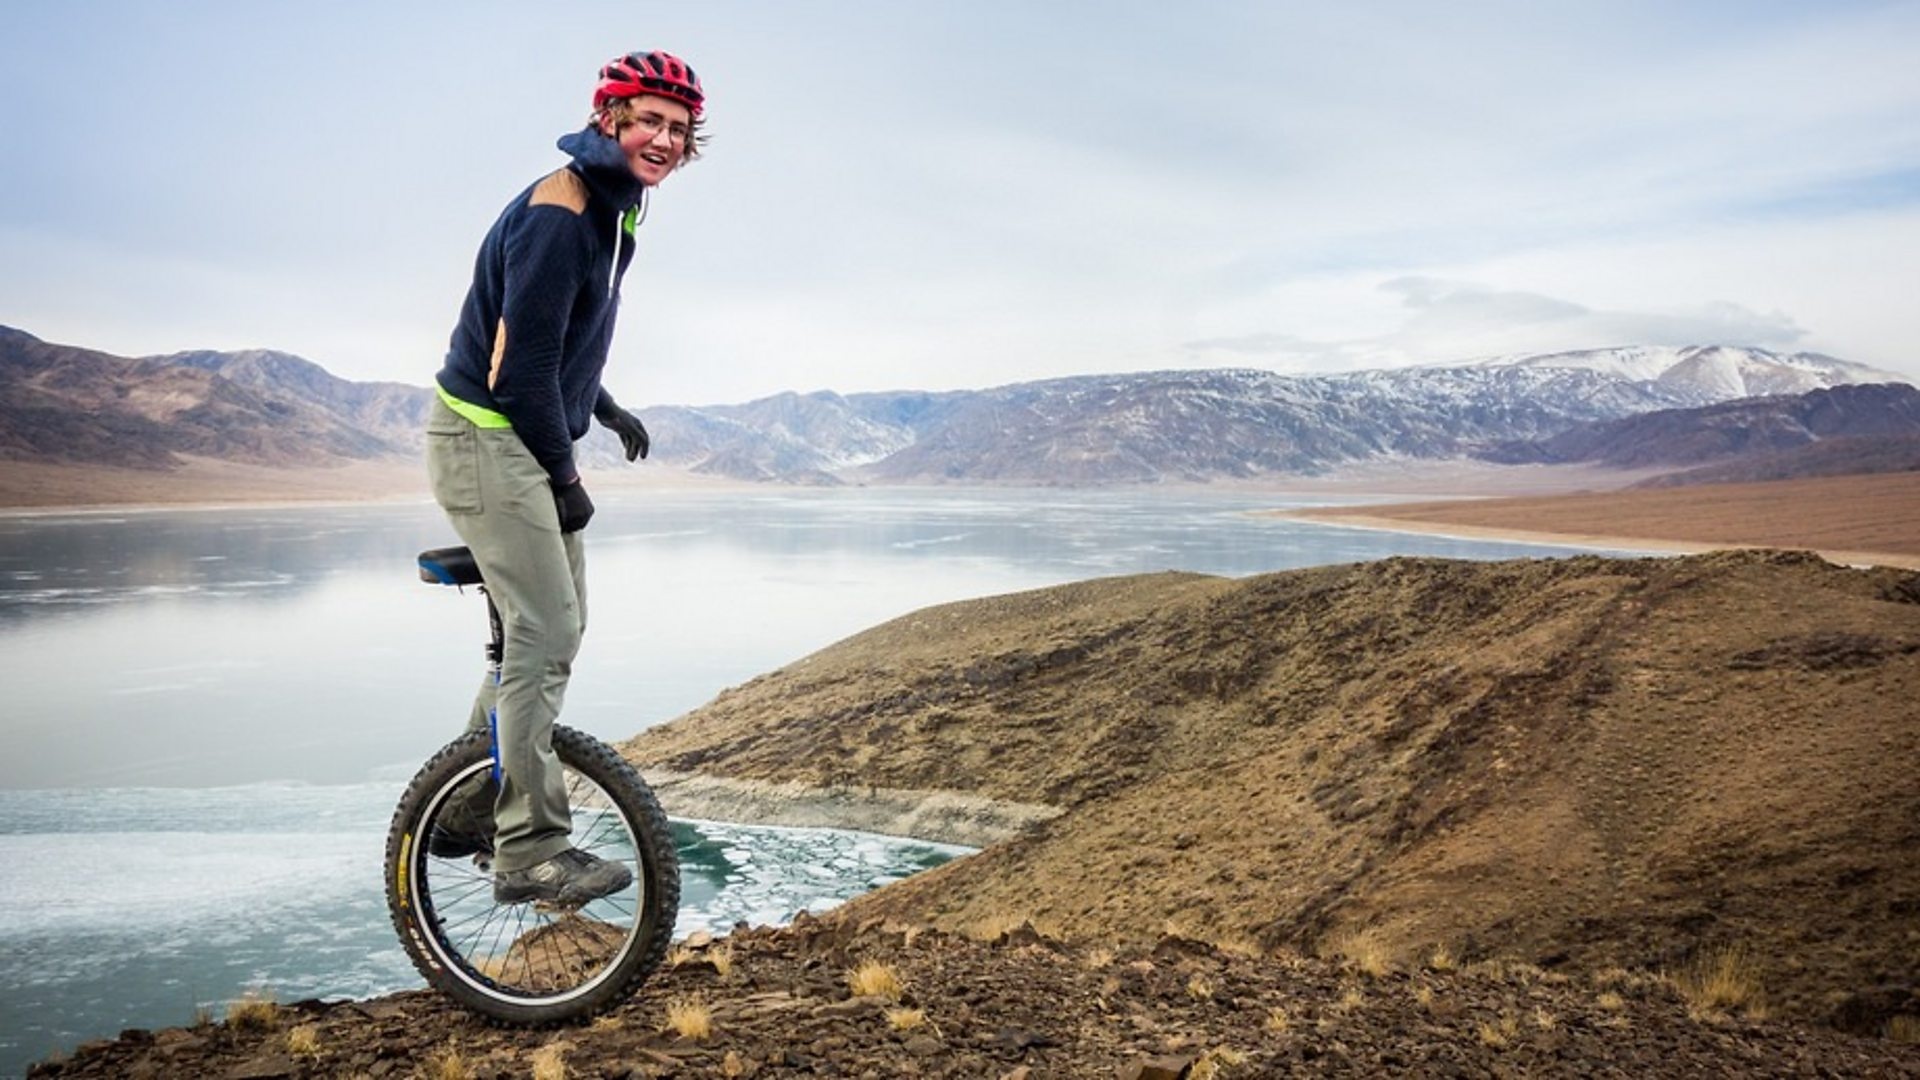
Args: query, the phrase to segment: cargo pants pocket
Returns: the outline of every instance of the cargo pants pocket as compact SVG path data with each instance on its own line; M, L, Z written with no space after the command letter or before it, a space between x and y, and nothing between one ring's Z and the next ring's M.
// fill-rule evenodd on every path
M476 429L472 423L454 413L442 403L435 402L432 416L428 425L426 455L431 488L436 501L449 515L470 515L482 512L479 453Z

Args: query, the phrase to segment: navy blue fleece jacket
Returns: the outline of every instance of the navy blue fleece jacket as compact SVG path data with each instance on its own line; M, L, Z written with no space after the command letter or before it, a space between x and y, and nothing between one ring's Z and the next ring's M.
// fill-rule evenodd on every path
M600 386L618 308L619 282L633 254L630 211L640 204L643 188L614 140L589 127L561 138L557 145L573 160L520 193L503 211L482 242L470 287L437 382L452 397L501 413L557 486L578 480L571 446L587 434L594 414L606 415L614 401Z

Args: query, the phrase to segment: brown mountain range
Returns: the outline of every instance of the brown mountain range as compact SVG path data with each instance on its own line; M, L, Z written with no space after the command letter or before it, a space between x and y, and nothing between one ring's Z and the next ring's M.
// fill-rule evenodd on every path
M642 765L746 781L794 781L855 796L874 788L1051 804L1060 815L984 852L853 901L845 918L891 917L955 930L1012 917L1072 940L1150 941L1169 927L1210 940L1324 952L1361 935L1404 964L1440 947L1464 958L1515 957L1556 970L1671 969L1708 950L1745 950L1781 1013L1811 1020L1920 1010L1920 605L1920 574L1840 569L1807 554L1731 552L1667 560L1567 559L1486 564L1400 559L1228 580L1180 573L1110 579L927 609L880 626L746 684L623 748Z
M1855 385L1855 380L1900 377L1828 357L1714 347L1688 350L1620 350L1532 357L1495 364L1306 376L1232 370L1154 372L1055 379L977 391L780 394L739 405L642 407L655 439L648 471L751 482L1060 485L1282 483L1385 462L1460 462L1492 442L1499 462L1596 461L1614 469L1679 468L1821 440L1920 432L1920 392L1905 384ZM46 342L20 329L0 329L0 505L220 501L256 498L334 498L356 484L370 497L393 492L398 469L415 469L430 392L422 386L347 381L300 357L268 350L200 351L132 358ZM577 449L583 465L618 467L618 441L596 427ZM1817 464L1826 473L1878 469L1883 453L1845 458L1829 449ZM1813 393L1714 405L1729 394L1823 386ZM1673 353L1659 378L1616 354ZM1795 458L1772 461L1774 475L1794 475Z
M131 358L45 342L21 331L0 327L0 459L66 466L80 465L149 471L173 469L189 457L281 468L327 466L406 454L419 438L425 403L420 389L392 384L356 384L334 378L318 366L286 354L256 351Z
M1741 462L1728 469L1698 473L1680 483L1768 479L1876 471L1903 464L1878 460L1889 453L1908 461L1920 430L1920 389L1904 383L1839 385L1798 394L1742 399L1693 408L1657 410L1627 417L1573 425L1547 439L1502 443L1479 456L1503 464L1595 463L1621 469L1706 466L1731 460ZM1743 463L1766 459L1765 469L1742 468ZM1818 458L1799 453L1823 446Z

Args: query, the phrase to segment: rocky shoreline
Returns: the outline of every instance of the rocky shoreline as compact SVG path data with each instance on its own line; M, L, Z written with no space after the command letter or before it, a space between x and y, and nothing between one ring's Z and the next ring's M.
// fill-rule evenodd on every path
M258 1008L191 1029L128 1032L31 1069L32 1078L208 1077L267 1080L319 1077L608 1078L784 1077L1189 1080L1298 1076L1909 1077L1920 1076L1920 1046L1755 1021L1687 1002L1667 980L1620 971L1582 980L1513 962L1458 966L1441 956L1408 970L1380 966L1365 956L1323 960L1288 954L1254 956L1171 934L1137 949L1074 946L1023 926L964 936L926 928L803 917L788 929L740 928L724 939L691 941L629 1002L590 1024L547 1031L491 1028L432 992L413 992L365 1002L306 1002ZM851 971L876 966L891 978L856 986Z
M1021 834L1062 813L1057 807L993 799L951 791L919 791L877 787L817 786L795 781L744 780L648 767L643 774L668 814L673 818L783 827L844 829L980 849Z

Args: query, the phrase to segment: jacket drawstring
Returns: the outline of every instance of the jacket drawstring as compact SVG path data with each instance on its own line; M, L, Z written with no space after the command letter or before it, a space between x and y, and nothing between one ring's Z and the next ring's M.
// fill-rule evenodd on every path
M636 230L645 219L650 200L650 188L643 186L639 203L614 218L615 227L607 295L613 298L619 266L619 255L621 248L620 236L623 231L637 243Z

